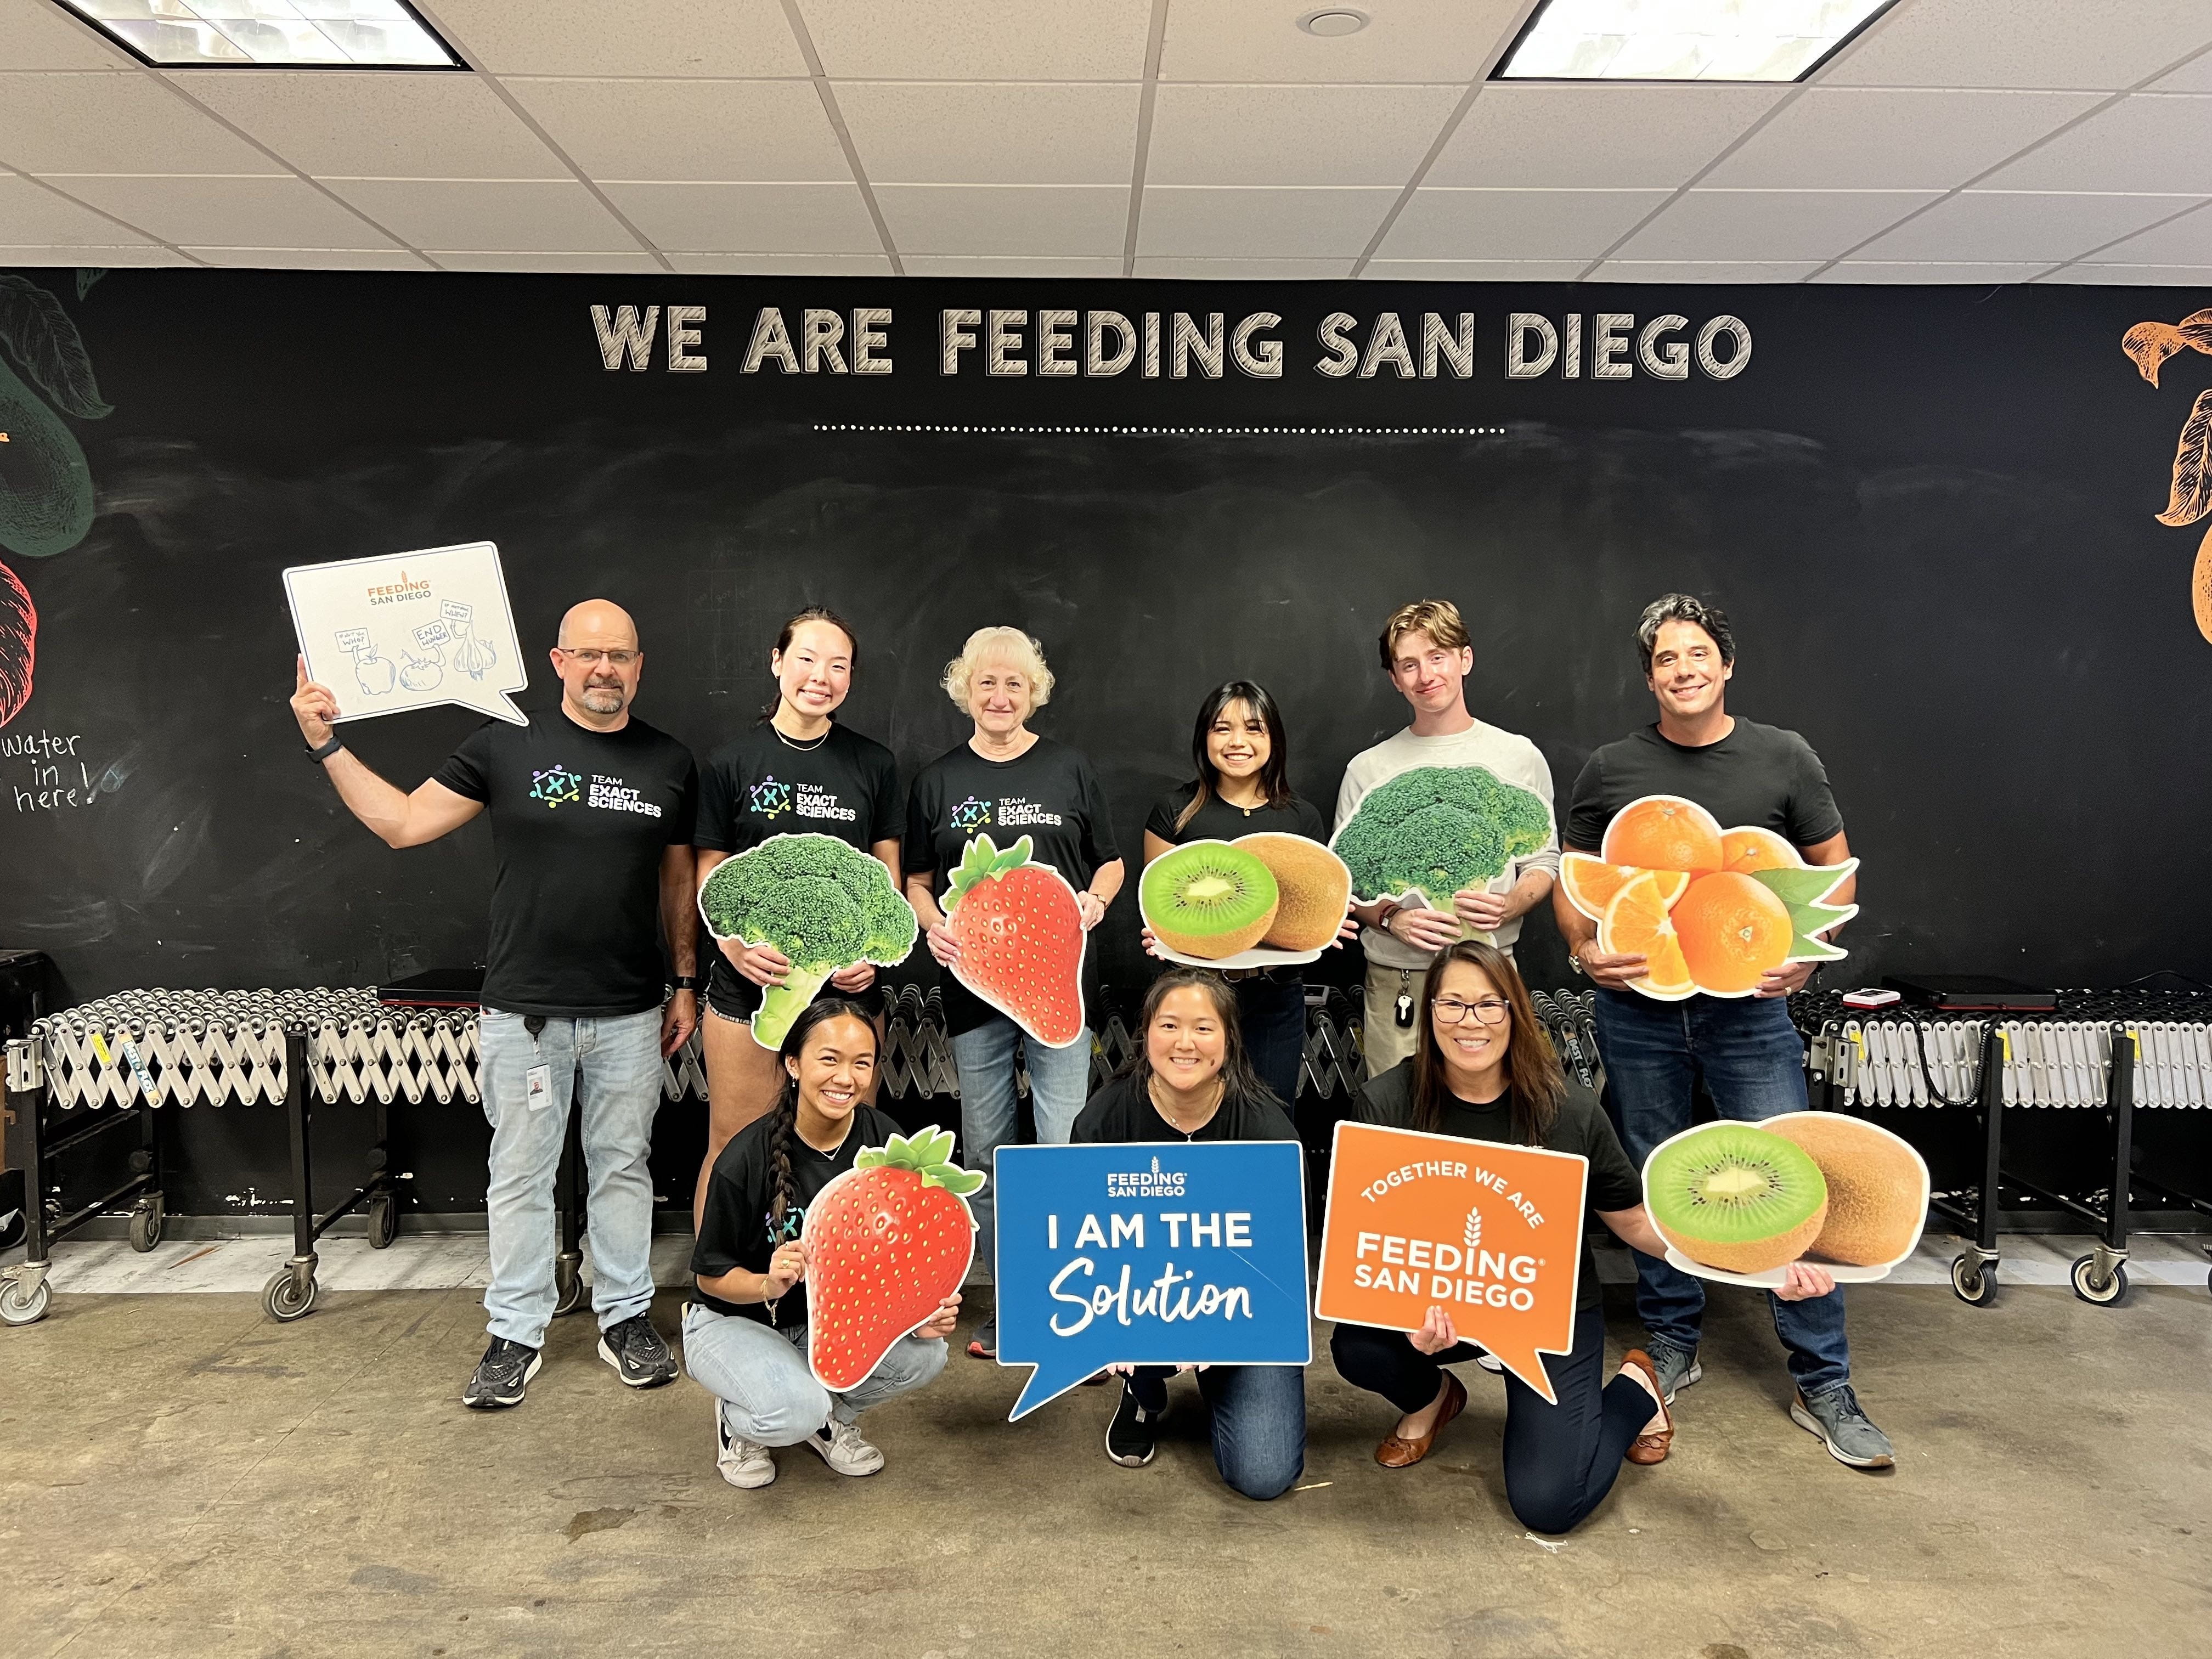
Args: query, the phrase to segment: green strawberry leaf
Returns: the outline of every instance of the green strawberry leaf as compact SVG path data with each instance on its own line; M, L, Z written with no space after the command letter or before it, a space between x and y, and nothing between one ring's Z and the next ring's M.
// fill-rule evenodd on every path
M938 1164L921 1171L922 1185L939 1188L963 1199L981 1188L987 1180L983 1171L969 1170L947 1164Z
M1851 858L1838 865L1766 869L1749 872L1753 879L1762 884L1790 906L1817 905L1856 871L1858 860Z

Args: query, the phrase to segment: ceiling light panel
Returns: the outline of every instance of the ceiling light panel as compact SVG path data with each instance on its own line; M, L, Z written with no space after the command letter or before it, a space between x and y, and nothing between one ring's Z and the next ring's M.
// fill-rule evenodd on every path
M1546 0L1508 52L1495 79L1786 82L1804 78L1895 0Z
M63 3L142 59L156 65L201 67L463 68L455 54L400 0L60 0Z

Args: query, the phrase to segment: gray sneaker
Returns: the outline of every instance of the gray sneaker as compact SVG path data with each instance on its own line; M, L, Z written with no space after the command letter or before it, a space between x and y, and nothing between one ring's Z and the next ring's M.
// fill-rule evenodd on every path
M1655 1338L1648 1340L1646 1350L1657 1373L1664 1405L1672 1405L1679 1390L1700 1382L1703 1373L1694 1349L1686 1350Z
M1850 1386L1845 1383L1807 1400L1801 1393L1794 1397L1790 1413L1795 1423L1823 1439L1829 1453L1839 1462L1855 1468L1888 1468L1894 1464L1893 1449L1888 1438L1863 1413Z

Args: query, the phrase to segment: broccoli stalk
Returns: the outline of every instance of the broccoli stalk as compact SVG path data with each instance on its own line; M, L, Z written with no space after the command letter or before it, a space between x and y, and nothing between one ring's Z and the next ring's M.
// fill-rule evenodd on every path
M751 1026L754 1040L772 1051L780 1048L791 1026L833 973L863 962L895 966L910 953L919 932L915 915L879 861L832 836L810 833L777 836L716 866L698 894L700 913L713 937L774 946L793 964L784 984L766 990Z
M1364 902L1418 893L1430 908L1449 913L1455 892L1488 884L1513 860L1543 848L1553 834L1550 809L1538 794L1503 782L1485 767L1417 768L1399 775L1369 792L1330 844L1352 872L1354 892Z

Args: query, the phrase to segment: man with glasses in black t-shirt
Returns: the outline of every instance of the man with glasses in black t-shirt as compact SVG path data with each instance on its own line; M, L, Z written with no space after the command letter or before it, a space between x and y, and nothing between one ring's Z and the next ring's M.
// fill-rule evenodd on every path
M307 681L303 658L292 706L309 750L355 816L395 849L436 841L488 810L493 827L495 869L479 1034L483 1106L493 1128L487 1199L491 1281L485 1297L491 1341L462 1398L466 1407L496 1409L521 1403L556 1304L554 1187L573 1094L580 1093L599 1354L631 1388L657 1387L676 1378L676 1360L652 1324L650 1135L662 1091L662 1059L687 1040L697 1021L692 843L697 774L685 745L630 715L643 659L632 618L611 602L589 599L566 613L550 658L563 690L558 713L484 725L412 794L403 793L347 750L331 729L340 707L331 688ZM664 944L678 989L663 1009Z

